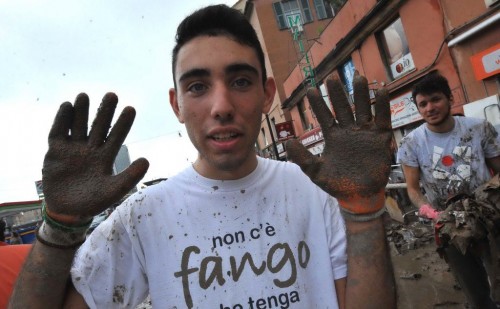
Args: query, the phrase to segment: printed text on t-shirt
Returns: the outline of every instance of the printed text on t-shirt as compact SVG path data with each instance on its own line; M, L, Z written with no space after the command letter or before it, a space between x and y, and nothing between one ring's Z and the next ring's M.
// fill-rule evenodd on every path
M259 276L267 271L273 274L278 274L285 269L289 270L289 274L287 278L282 278L277 276L273 279L273 283L276 287L285 288L292 286L296 281L297 277L297 268L307 268L311 255L309 247L305 241L299 241L297 246L278 242L273 245L269 244L269 248L266 255L262 261L256 261L250 252L246 252L239 258L235 256L230 256L225 258L229 260L229 265L224 264L224 256L214 255L206 256L202 257L198 267L189 266L195 258L193 256L201 253L200 248L194 245L186 247L183 252L181 261L180 270L174 273L175 278L181 278L185 302L188 308L193 308L193 301L191 293L190 285L194 282L198 281L200 287L205 290L211 287L216 281L219 286L223 286L227 280L231 278L234 282L238 281L246 269L250 268L254 275ZM246 233L239 231L212 237L212 249L235 243L242 243L250 239L258 239L262 237L268 237L273 238L276 234L276 229L268 223L265 225L260 224L259 227L252 228ZM198 276L198 280L190 280L190 276ZM296 247L296 253L291 249ZM224 265L230 268L225 270Z

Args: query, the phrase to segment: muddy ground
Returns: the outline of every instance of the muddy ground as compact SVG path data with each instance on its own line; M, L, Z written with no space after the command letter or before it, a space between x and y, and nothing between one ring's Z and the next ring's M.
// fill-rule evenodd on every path
M417 309L448 308L458 309L469 308L465 296L446 263L436 251L433 230L430 222L416 221L404 224L388 219L386 226L388 240L390 246L398 293L398 309Z

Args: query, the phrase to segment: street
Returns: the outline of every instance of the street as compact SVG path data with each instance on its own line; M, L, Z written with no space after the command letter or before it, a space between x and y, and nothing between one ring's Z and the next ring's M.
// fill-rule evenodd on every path
M386 227L391 253L397 287L398 301L398 309L405 309L454 308L458 309L469 308L464 294L459 286L445 261L439 255L436 251L436 246L434 242L433 228L428 224L417 221L404 225L389 218Z

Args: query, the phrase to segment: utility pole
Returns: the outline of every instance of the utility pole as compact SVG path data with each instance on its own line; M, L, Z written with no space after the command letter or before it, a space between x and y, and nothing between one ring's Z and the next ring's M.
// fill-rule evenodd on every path
M278 161L279 159L279 155L276 143L274 136L273 129L271 126L271 124L267 112L265 115L266 119L270 134L273 147L274 153L275 153L275 157Z
M305 49L305 45L308 40L306 34L303 30L302 22L300 14L293 15L287 16L290 28L292 32L293 40L296 44L296 51L299 58L298 64L304 77L303 82L313 87L317 87L315 79L313 59L308 50Z

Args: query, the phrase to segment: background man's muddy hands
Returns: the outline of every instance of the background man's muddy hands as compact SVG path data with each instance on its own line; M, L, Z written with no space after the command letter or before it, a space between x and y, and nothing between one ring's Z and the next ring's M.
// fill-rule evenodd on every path
M82 93L77 96L74 106L67 101L61 105L49 134L49 149L45 157L42 172L45 199L49 215L59 221L67 223L77 223L86 221L121 199L126 193L134 187L145 174L149 166L148 160L142 158L134 161L131 166L118 175L112 177L112 168L115 158L133 123L135 116L135 110L131 107L125 108L108 135L118 98L114 93L108 93L104 96L89 134L87 134L88 126L89 97Z
M354 116L341 82L335 77L329 77L326 82L327 90L332 102L335 118L323 99L319 90L315 88L308 89L307 96L322 129L325 142L325 146L322 157L315 157L309 152L296 140L289 141L286 146L290 159L299 165L304 172L321 188L338 199L342 207L349 212L357 214L370 214L376 212L384 206L384 192L390 170L391 158L391 130L390 111L387 91L384 89L377 91L375 109L375 120L372 116L367 79L356 73L353 82L355 112Z

